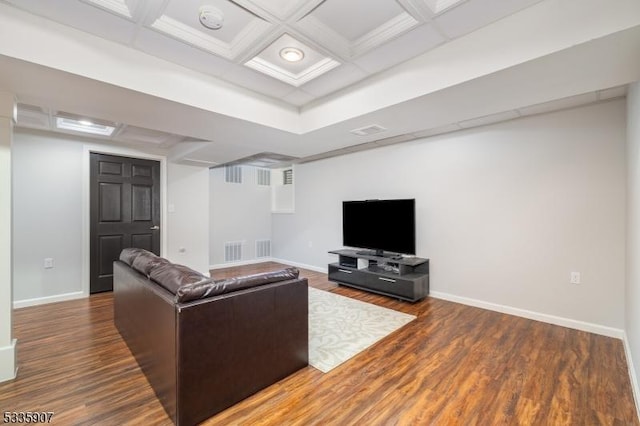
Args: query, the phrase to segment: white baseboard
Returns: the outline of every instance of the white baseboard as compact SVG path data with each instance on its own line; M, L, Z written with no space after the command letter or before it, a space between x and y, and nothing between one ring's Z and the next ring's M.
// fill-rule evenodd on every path
M434 291L430 291L429 296L439 299L450 301L493 311L512 315L547 323L615 338L623 339L625 334L624 330L586 322L522 309L454 295L446 293ZM255 264L270 261L280 263L321 273L327 273L326 267L320 267L282 259L274 258L266 258L216 265L212 265L210 269L217 269L236 266Z
M634 365L630 346L626 332L625 331L623 338L623 342L627 363L628 370L633 394L635 402L636 409L639 420L640 418L640 386L639 386L637 373Z
M591 323L555 316L493 303L478 300L449 294L435 291L430 291L428 296L440 299L454 302L498 312L517 316L538 321L552 324L615 338L623 339L624 335L624 330Z
M18 369L17 362L16 343L16 339L13 339L10 345L4 347L0 347L0 382L12 380L16 378Z
M327 273L327 267L324 267L324 268L306 264L280 259L275 259L275 257L272 261L299 268L307 269L313 271L321 273Z
M76 292L57 295L44 297L40 298L27 299L13 302L13 308L15 309L45 304L57 302L73 300L88 297L81 290L80 292Z

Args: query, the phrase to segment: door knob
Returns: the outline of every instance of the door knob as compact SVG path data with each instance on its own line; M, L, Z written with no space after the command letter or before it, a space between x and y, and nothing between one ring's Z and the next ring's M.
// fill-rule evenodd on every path
M160 228L160 227L156 225L151 227L150 226L150 230L159 230Z

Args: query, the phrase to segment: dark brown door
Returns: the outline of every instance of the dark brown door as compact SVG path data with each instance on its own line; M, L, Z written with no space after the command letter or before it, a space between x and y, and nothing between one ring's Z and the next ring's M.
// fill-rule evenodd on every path
M156 161L129 158L103 154L91 153L90 162L90 214L91 218L90 267L90 292L94 293L113 290L113 261L119 258L121 250L128 247L142 248L160 254L160 163Z

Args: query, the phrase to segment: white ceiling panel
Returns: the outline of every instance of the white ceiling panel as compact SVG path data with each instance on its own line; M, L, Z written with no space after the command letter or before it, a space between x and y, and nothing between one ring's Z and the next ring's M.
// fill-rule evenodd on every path
M256 17L246 10L227 0L208 0L204 2L201 0L170 0L164 12L164 16L174 19L192 28L197 31L200 31L226 43L231 44L244 28L248 26ZM199 22L198 15L199 9L204 4L209 5L218 9L224 15L224 25L219 30L212 30L205 27Z
M28 11L100 37L110 39L119 43L126 44L130 42L135 33L136 27L135 23L123 17L92 5L83 3L77 0L58 0L54 1L44 0L8 0L8 2L20 8Z
M540 0L469 0L449 10L434 19L440 29L450 38L456 38L480 28L534 4L540 2Z
M230 62L217 56L169 37L155 31L145 28L141 28L135 42L135 47L154 56L170 61L191 69L213 76L220 76L234 65Z
M225 17L223 27L217 30L212 30L201 25L198 19L200 0L188 0L188 4L180 0L172 0L168 4L164 14L152 23L151 27L169 36L229 60L233 60L239 57L248 49L266 35L274 26L270 23L227 0L212 0Z
M265 13L270 14L277 18L277 19L284 20L288 18L296 11L302 7L311 10L314 6L323 0L315 0L306 2L298 0L230 0L261 16Z
M353 63L363 70L369 73L375 73L410 59L435 47L445 42L445 40L440 33L435 30L431 25L424 25L414 29L407 33L354 60Z
M377 1L355 0L347 2L336 0L327 0L298 22L295 27L343 59L351 59L373 49L419 25L419 21L396 2L390 1Z
M312 12L309 16L313 17L351 42L355 42L359 38L381 26L404 12L404 10L399 4L394 1L379 2L373 2L369 0L326 0Z

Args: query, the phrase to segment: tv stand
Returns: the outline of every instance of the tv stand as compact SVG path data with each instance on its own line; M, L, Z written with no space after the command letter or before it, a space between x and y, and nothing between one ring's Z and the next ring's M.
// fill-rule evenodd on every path
M396 256L392 257L379 256L369 251L343 249L328 252L339 256L338 263L328 264L328 279L339 284L393 297L412 302L420 301L429 293L429 260L421 258ZM366 267L358 268L358 259L363 259L367 261Z
M363 256L385 257L390 257L394 256L392 253L386 254L381 250L363 250L361 251L356 251L356 255Z

